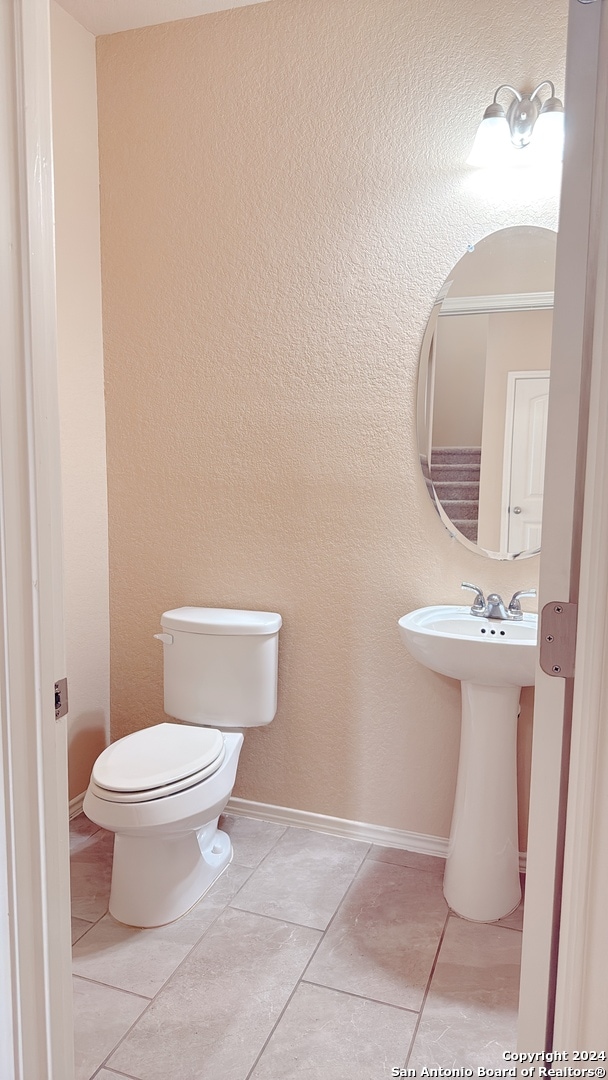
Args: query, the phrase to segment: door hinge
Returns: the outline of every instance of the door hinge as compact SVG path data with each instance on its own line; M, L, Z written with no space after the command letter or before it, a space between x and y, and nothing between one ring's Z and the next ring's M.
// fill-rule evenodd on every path
M68 688L67 677L55 682L55 718L56 720L66 715L68 711Z
M577 622L577 604L554 600L543 607L540 622L540 666L545 673L553 677L570 678L574 676Z

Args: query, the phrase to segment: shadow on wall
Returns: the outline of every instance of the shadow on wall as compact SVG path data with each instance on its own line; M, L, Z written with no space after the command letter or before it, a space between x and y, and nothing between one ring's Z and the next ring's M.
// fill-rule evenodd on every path
M527 852L531 767L532 737L534 702L534 687L523 687L520 702L520 713L518 725L518 808L519 830L519 848L521 852Z
M86 791L94 762L107 745L107 719L102 709L79 714L77 718L72 718L69 732L68 745L69 798L73 799Z

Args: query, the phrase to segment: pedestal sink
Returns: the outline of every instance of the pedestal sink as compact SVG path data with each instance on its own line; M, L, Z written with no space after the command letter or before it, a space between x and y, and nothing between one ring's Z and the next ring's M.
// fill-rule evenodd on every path
M419 609L399 619L399 629L404 644L413 657L431 670L461 681L462 701L462 721L457 784L444 882L444 894L451 909L469 920L491 922L515 910L521 898L518 855L516 742L520 687L534 684L536 660L537 615L525 614L520 622L472 616L468 607L439 606Z

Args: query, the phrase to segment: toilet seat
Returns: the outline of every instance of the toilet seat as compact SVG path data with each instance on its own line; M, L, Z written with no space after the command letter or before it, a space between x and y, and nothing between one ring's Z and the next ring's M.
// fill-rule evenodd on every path
M188 727L176 724L164 723L134 733L119 740L105 749L95 763L90 783L90 790L104 801L122 803L143 802L161 798L194 786L217 771L224 760L225 746L222 734L217 729Z

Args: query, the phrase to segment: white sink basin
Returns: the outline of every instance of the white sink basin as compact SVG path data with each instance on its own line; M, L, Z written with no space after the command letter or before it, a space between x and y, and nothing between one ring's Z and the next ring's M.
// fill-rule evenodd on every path
M472 616L467 606L446 606L423 607L399 619L399 628L402 640L413 657L425 666L441 674L460 680L487 686L527 686L534 685L537 636L537 615L525 614L521 622L509 622Z
M463 917L477 921L496 921L515 909L520 899L517 808L517 729L520 687L534 684L537 635L537 615L526 614L520 623L471 616L469 607L437 606L419 609L399 619L399 632L406 647L414 658L431 670L461 681L462 715L458 775L444 880L444 894L450 907Z

